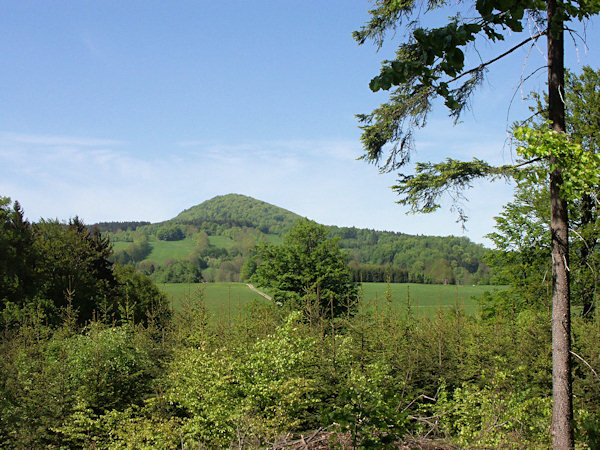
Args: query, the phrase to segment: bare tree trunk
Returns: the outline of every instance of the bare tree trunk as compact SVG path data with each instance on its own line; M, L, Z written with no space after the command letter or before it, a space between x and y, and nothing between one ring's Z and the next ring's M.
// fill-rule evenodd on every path
M552 423L553 445L554 449L567 449L574 448L574 442L572 424L573 416L571 366L570 349L571 345L570 314L570 293L568 259L568 221L567 202L559 192L563 181L561 168L557 168L550 173L551 214L553 307L552 312L553 395L553 418ZM548 81L549 115L552 129L559 132L565 132L564 80L564 56L563 23L559 16L556 0L548 0ZM553 166L557 161L552 157L550 162Z

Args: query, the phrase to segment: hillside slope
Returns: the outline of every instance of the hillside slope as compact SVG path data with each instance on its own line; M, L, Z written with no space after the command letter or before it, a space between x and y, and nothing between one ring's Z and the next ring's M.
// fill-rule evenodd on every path
M168 222L177 223L199 225L203 222L212 222L225 225L254 228L266 234L285 234L301 216L287 210L253 198L238 194L227 194L229 195L218 196L185 210Z
M113 242L118 243L115 261L133 264L139 269L152 274L157 280L169 282L197 279L201 274L204 279L214 281L239 281L243 264L255 245L262 242L279 243L301 216L287 210L244 195L229 194L215 197L183 211L175 217L163 222L115 231L116 225L102 224ZM443 283L457 281L468 284L489 281L489 270L482 260L488 250L464 237L415 236L402 233L330 226L330 236L339 239L340 247L347 252L349 264L356 281L385 281L390 275L393 281L405 281ZM183 248L189 249L189 254L182 255ZM144 245L138 244L142 239L147 241Z

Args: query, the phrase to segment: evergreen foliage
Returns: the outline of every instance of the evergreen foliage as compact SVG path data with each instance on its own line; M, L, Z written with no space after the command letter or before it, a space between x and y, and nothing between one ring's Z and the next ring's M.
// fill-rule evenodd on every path
M73 315L80 325L100 315L106 322L135 320L146 323L151 313L159 321L168 321L169 312L166 307L166 299L151 282L132 268L115 267L110 261L112 254L112 245L96 230L90 230L77 217L66 223L43 220L32 225L23 218L23 212L17 202L10 209L10 199L3 198L0 207L0 250L3 254L0 266L0 329L11 328L31 316L51 324L59 324L65 314Z
M115 233L121 231L134 231L141 226L150 225L150 222L146 221L127 221L123 222L100 222L92 225L91 227L92 229L96 228L99 232L104 233L108 232Z

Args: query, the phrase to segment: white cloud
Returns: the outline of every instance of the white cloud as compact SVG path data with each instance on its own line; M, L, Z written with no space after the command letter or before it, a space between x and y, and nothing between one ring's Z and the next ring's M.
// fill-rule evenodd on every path
M123 142L116 140L89 138L83 138L64 136L58 136L36 135L24 134L5 132L0 132L0 145L11 144L9 143L20 144L27 144L39 147L87 147L114 146L123 144Z

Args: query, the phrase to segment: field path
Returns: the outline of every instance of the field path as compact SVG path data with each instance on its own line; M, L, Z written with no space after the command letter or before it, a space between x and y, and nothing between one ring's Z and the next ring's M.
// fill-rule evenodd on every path
M259 290L251 284L246 284L250 289L260 295L266 299L270 301L273 301L272 297L263 292Z

